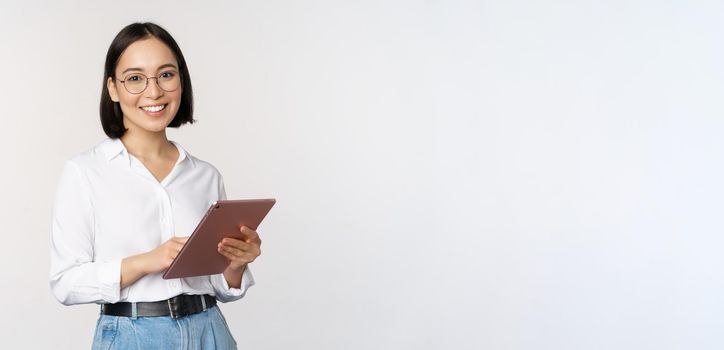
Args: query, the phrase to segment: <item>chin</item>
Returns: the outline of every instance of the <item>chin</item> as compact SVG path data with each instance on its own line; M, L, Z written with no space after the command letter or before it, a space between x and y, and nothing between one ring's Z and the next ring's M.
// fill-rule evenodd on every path
M132 127L142 130L146 132L151 132L156 133L165 131L170 121L167 123L133 123ZM129 125L126 125L126 128L130 130Z
M170 121L169 122L162 125L149 125L143 128L146 130L152 132L162 132L166 130Z

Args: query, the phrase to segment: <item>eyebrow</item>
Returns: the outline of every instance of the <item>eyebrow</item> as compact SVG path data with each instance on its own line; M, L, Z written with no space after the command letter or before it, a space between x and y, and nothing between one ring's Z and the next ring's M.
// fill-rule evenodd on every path
M179 69L173 64L169 63L165 64L164 64L158 67L157 70L161 70L161 69L170 67L175 69ZM130 71L139 71L143 72L144 71L140 68L132 67L134 68L129 68L123 71L121 74L122 75Z

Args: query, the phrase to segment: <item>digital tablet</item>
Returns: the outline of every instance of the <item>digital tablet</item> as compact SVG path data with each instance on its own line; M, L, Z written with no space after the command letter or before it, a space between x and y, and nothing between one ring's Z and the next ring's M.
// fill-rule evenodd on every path
M226 237L246 239L240 231L242 225L256 231L259 225L275 203L276 199L249 199L247 200L220 200L212 204L190 237L163 276L164 279L180 278L218 274L224 271L228 264L227 258L220 254L217 249L219 242Z

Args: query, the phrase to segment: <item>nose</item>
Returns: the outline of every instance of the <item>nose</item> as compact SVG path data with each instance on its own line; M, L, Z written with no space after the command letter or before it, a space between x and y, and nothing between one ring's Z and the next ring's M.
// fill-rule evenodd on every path
M158 78L156 77L150 77L152 78L148 78L147 83L148 85L146 89L146 95L151 98L155 99L163 95L163 90L159 88L158 82ZM150 81L154 80L154 82L153 83Z

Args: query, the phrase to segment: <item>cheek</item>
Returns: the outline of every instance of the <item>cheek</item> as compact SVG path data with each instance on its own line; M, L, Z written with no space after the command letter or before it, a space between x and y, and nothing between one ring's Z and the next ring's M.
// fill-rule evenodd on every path
M122 107L135 108L138 100L138 97L131 95L126 94L122 94L120 95L119 96L119 101Z
M180 104L182 100L182 93L180 89L178 91L174 91L171 96L173 101L175 101L177 105L181 105Z
M136 112L137 108L135 102L136 101L130 101L122 99L120 101L120 106L122 111L124 115L131 115Z
M172 101L169 106L172 108L173 108L174 112L178 111L178 110L180 107L182 101L181 97L181 93L174 93L174 95L168 97L171 97L171 101Z

